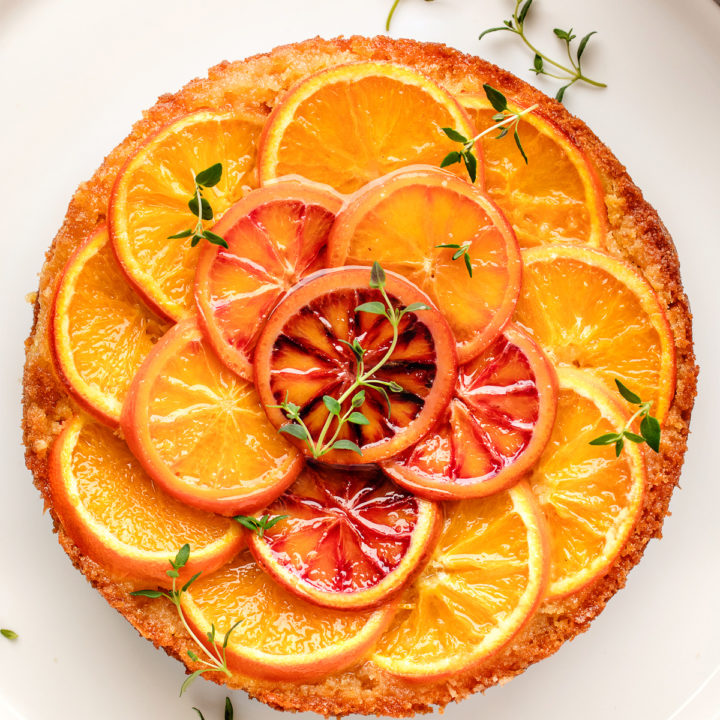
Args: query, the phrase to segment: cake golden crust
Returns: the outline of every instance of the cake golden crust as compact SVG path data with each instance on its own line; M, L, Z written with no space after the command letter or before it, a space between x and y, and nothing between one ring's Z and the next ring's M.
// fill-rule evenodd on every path
M514 76L489 63L441 45L404 40L354 37L329 40L313 39L238 62L224 62L209 71L208 78L194 80L176 94L162 96L111 153L89 181L80 185L70 204L65 220L46 257L35 307L34 325L27 343L27 360L24 377L24 434L27 464L51 514L62 546L91 583L146 637L179 659L191 647L172 606L163 601L131 597L132 583L115 579L75 547L54 515L48 484L48 452L53 439L76 409L52 369L48 338L48 317L55 282L70 254L105 217L109 195L118 170L139 145L163 125L188 112L208 107L268 116L279 96L301 77L335 64L372 59L398 62L417 69L454 92L480 92L485 81L523 104L539 103L541 112L552 119L585 151L599 173L605 194L609 223L608 251L632 263L650 282L662 302L674 334L677 358L676 394L663 433L662 454L646 453L649 482L642 513L632 536L606 575L576 594L556 603L543 605L525 629L510 644L478 666L441 682L419 684L395 678L368 662L313 684L276 683L236 675L227 683L277 708L337 715L359 712L399 717L427 711L512 678L533 663L555 652L563 642L586 630L613 594L624 585L628 571L640 560L648 540L659 537L673 489L678 483L695 395L697 370L692 343L691 314L681 283L676 250L664 226L616 158L589 129L562 106Z

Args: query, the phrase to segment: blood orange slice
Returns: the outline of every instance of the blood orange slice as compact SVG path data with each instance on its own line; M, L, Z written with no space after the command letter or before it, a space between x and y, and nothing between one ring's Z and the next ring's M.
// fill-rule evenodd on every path
M288 425L288 418L278 406L285 401L293 404L314 442L320 444L332 437L338 428L337 418L330 418L325 396L338 401L353 388L361 366L368 373L390 352L389 361L368 379L375 387L364 387L364 400L353 407L367 418L363 424L347 422L338 430L337 439L358 444L361 454L345 449L332 450L321 457L323 461L342 464L371 463L389 457L413 444L429 430L446 407L456 378L455 342L449 326L423 293L399 275L388 273L385 289L394 307L407 307L415 303L425 304L428 309L406 313L399 322L397 344L392 348L393 332L387 317L355 309L368 302L382 303L383 297L379 290L369 288L371 269L354 267L321 271L305 279L278 304L263 330L255 350L255 374L257 388L271 422L278 428ZM357 394L354 390L341 404L339 415L347 415ZM361 362L351 345L358 343L364 354ZM296 438L297 443L307 451L307 444Z
M316 604L334 608L357 609L374 607L386 601L402 589L421 569L424 561L432 551L441 519L439 508L432 502L418 499L393 484L379 472L336 471L306 467L294 485L264 511L271 516L287 516L261 536L248 532L248 544L257 561L279 582L292 592Z
M80 549L119 577L153 581L165 586L171 582L166 574L168 554L187 542L193 545L193 557L183 571L181 583L197 572L212 572L230 561L244 545L242 534L235 522L187 506L164 493L142 469L125 444L110 430L96 423L77 417L69 421L53 445L49 475L54 508L65 530Z
M400 167L416 163L439 166L444 157L458 147L442 132L442 127L450 126L469 138L475 134L468 116L455 99L437 84L410 68L383 62L365 62L343 65L322 71L303 80L291 89L274 110L264 129L260 143L258 163L261 182L289 174L298 174L316 181L326 183L343 193L354 192L370 181ZM478 183L482 184L482 163L480 163Z
M486 498L447 504L443 530L433 557L415 583L401 596L400 607L389 629L380 640L372 657L373 662L392 674L410 679L430 681L443 679L477 664L500 650L518 633L535 612L541 601L549 575L546 529L542 514L525 482L521 482L509 490Z
M485 496L509 487L532 467L548 441L555 417L557 396L555 372L543 353L530 337L511 324L497 340L478 357L460 367L456 387L444 419L433 432L421 440L401 457L383 461L383 469L396 481L418 495L436 499L457 499Z
M328 255L330 265L363 265L378 261L383 267L405 276L430 296L448 321L456 337L460 362L466 362L481 352L500 332L512 315L520 288L522 268L518 246L512 230L500 210L479 189L438 168L414 167L395 172L369 185L357 194L338 216L330 237ZM453 245L461 249L442 247L438 245ZM464 258L469 258L470 271Z
M581 242L593 246L602 246L608 226L602 186L596 171L585 154L559 126L536 111L523 115L519 122L519 135L530 162L525 162L513 143L498 142L490 135L481 140L483 146L486 191L505 213L514 229L521 247L565 241ZM458 98L481 130L494 124L492 117L496 112L484 95L463 95ZM523 109L509 101L508 106L513 113Z
M194 318L177 324L160 340L135 377L123 410L121 423L129 445L148 473L166 491L189 505L226 515L255 510L269 503L290 485L303 465L302 455L268 422L253 385L229 370L219 361L203 337Z
M217 184L203 192L216 218L257 184L254 174L256 146L263 120L261 116L246 116L203 110L179 118L148 139L129 160L118 176L111 195L108 213L110 235L121 266L131 283L153 308L169 319L178 320L193 312L193 280L200 247L193 247L189 238L168 239L170 236L195 226L197 218L188 207L188 202L195 193L194 176L217 163L222 163L222 176Z
M371 649L395 613L395 604L391 602L374 611L352 611L321 608L296 597L274 582L257 564L249 552L242 552L234 562L214 574L200 577L182 597L182 608L194 632L203 639L214 625L220 638L238 623L228 639L227 660L229 668L241 674L278 680L309 682L345 668L362 659Z
M225 364L248 379L253 375L249 356L264 321L280 297L304 275L323 267L324 253L330 229L342 202L339 196L328 187L302 180L287 180L268 185L251 193L231 208L212 230L227 241L228 249L208 244L204 248L198 264L195 290L197 302L206 335L213 347Z
M51 344L56 368L66 386L83 408L112 427L118 424L125 395L136 371L166 328L166 324L148 310L129 286L119 268L110 246L106 227L102 226L81 245L69 260L61 277L54 299L50 326Z

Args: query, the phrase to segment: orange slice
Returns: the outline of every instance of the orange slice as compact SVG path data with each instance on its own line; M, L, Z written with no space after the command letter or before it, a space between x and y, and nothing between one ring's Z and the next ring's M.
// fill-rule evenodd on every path
M561 369L558 373L560 386L557 419L550 441L531 477L530 484L548 520L552 562L551 579L546 598L555 599L573 593L604 574L615 559L628 538L641 511L646 480L646 472L642 453L637 445L627 442L620 456L616 457L614 447L589 445L590 441L604 433L617 432L624 427L629 415L604 388L579 370Z
M422 569L423 563L432 552L441 522L441 512L434 503L419 499L395 486L377 470L366 473L305 468L294 485L264 511L272 517L287 516L261 536L248 532L248 545L259 564L274 578L293 593L316 604L331 608L356 609L375 607L396 594Z
M511 324L497 340L479 356L460 368L454 394L442 422L428 435L402 456L383 462L383 469L398 483L421 496L436 499L457 499L486 496L510 486L533 466L548 441L555 417L556 405L556 373L538 346L527 335Z
M223 362L246 378L252 377L252 366L249 356L264 321L280 297L304 275L323 267L325 247L331 226L343 201L330 188L306 181L290 180L277 182L254 191L233 206L212 230L227 240L228 249L206 243L201 255L196 274L196 299L206 335Z
M440 128L450 126L469 138L475 134L468 116L455 99L436 83L407 67L380 62L364 62L333 67L306 78L292 88L274 110L264 129L260 144L258 163L262 183L284 175L295 174L330 185L342 193L352 193L370 181L406 165L421 163L438 166L448 153L457 149L457 144L449 140ZM478 183L482 186L482 171L480 162Z
M548 243L574 241L594 246L603 246L608 227L603 188L597 173L585 154L559 126L535 110L520 118L518 130L528 159L527 165L512 141L497 141L491 134L481 139L484 157L485 187L488 194L503 210L514 229L522 248ZM484 95L460 95L458 99L473 119L479 131L495 124L491 117L496 113ZM521 107L509 101L508 106L512 112L522 111Z
M413 444L429 430L446 407L456 378L456 360L452 333L442 315L430 305L430 300L408 281L396 274L387 273L386 292L395 307L407 307L416 302L426 304L429 309L406 313L400 321L397 345L392 349L393 332L390 321L383 316L355 310L360 304L383 301L380 291L369 288L371 269L354 267L321 271L310 276L288 293L275 309L263 330L255 350L255 373L257 388L270 420L278 428L288 425L288 417L276 406L286 400L298 406L300 415L315 442L323 446L337 430L337 418L324 430L329 415L323 396L338 399L351 389L357 376L358 359L350 346L357 340L365 352L362 363L368 373L391 351L388 362L367 379L372 382L397 383L403 391L382 393L376 388L364 387L365 401L355 408L366 416L366 424L344 423L337 438L356 443L363 454L346 449L332 450L320 458L325 462L345 464L370 463L389 457ZM342 402L341 416L349 412L354 392ZM303 440L293 439L300 447L309 452Z
M58 374L75 399L89 412L112 427L118 424L124 398L134 374L165 329L165 324L146 308L128 285L118 267L108 240L107 229L102 225L77 249L68 262L62 275L54 299L50 327L52 351Z
M222 163L222 176L218 184L202 191L217 217L255 185L254 168L257 141L263 121L261 117L247 117L205 110L181 117L155 134L132 156L118 175L111 195L108 213L110 233L118 259L129 280L148 303L161 314L176 321L190 314L193 309L193 282L200 246L191 247L190 238L169 240L169 236L195 226L197 219L188 207L188 202L195 192L194 175L217 163Z
M365 265L377 261L385 268L405 276L430 296L447 319L456 337L460 362L466 362L481 352L500 332L512 315L520 286L522 267L516 239L505 218L495 205L477 188L440 169L428 167L416 167L399 171L369 185L360 192L338 216L330 237L328 255L330 265ZM453 259L456 250L436 247L443 244L467 245L472 267L471 278L463 258Z
M253 385L223 366L204 339L194 319L188 319L176 325L161 339L136 376L123 409L122 426L129 445L150 476L169 493L189 505L226 515L256 510L269 503L290 485L303 465L302 455L268 422Z
M648 282L628 264L599 251L572 245L535 247L523 252L524 274L522 291L518 301L515 319L528 330L553 361L554 365L581 368L590 372L614 392L616 377L647 401L653 401L652 414L662 422L666 416L675 391L675 354L672 332L662 307Z
M212 575L201 576L182 597L182 607L189 623L199 637L206 638L213 624L220 638L239 621L230 636L227 647L227 659L230 670L249 676L300 682L309 682L352 665L367 654L387 625L396 609L392 602L374 611L352 611L321 608L296 597L274 582L260 568L248 552L242 552L233 563Z
M54 509L66 531L80 550L119 576L151 581L168 587L171 582L166 573L169 558L186 542L193 546L192 558L182 572L181 583L197 572L212 572L230 561L244 545L242 533L233 521L188 507L159 490L142 469L123 442L108 429L96 423L76 417L68 422L54 444L51 455L49 477Z
M463 501L447 505L445 524L433 558L419 578L401 599L400 609L388 630L379 641L371 660L393 675L427 681L448 677L480 662L499 650L517 634L539 606L548 576L548 558L546 532L542 514L526 484L522 481L511 490L482 499Z

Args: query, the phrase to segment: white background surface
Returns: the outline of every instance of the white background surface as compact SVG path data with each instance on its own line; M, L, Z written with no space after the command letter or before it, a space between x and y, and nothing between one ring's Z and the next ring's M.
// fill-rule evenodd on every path
M0 209L1 213L0 306L2 325L0 439L0 626L16 629L21 638L13 644L0 637L0 719L49 720L192 719L196 704L209 720L221 720L225 691L201 680L180 700L181 666L138 636L72 567L56 541L24 464L19 425L23 345L31 323L31 309L22 298L37 287L37 273L75 187L89 176L159 94L174 90L222 59L236 59L314 35L381 33L390 0L161 0L0 0ZM702 373L681 489L673 499L662 542L653 541L623 590L586 633L508 685L447 708L447 720L577 719L718 720L720 714L720 643L720 536L719 343L720 279L720 181L717 166L720 159L720 8L710 0L536 0L527 27L542 47L558 53L551 27L574 25L579 35L598 30L583 59L588 74L608 82L606 91L574 86L565 97L568 109L583 118L615 152L667 224L680 252L684 282L692 303L697 353ZM392 35L445 42L462 50L483 55L532 82L530 54L514 35L496 34L477 42L478 33L510 16L513 0L400 0ZM269 720L275 711L232 692L237 717Z

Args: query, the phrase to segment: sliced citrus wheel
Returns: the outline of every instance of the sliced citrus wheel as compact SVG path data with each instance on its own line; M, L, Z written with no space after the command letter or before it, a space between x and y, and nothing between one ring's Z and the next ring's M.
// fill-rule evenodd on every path
M255 351L255 374L257 389L271 421L278 429L288 425L288 417L278 406L285 402L294 404L315 445L322 448L331 440L355 443L362 454L349 449L334 449L321 456L322 461L341 464L370 463L389 457L413 444L429 430L446 407L455 382L457 369L453 336L444 318L431 304L427 296L399 275L388 273L385 290L395 309L422 302L428 308L405 314L400 321L395 346L391 322L384 316L356 309L366 303L384 304L380 290L369 288L371 269L354 267L321 271L307 278L289 292L277 306L263 329ZM329 414L326 397L340 402L339 417L355 410L365 416L360 425L352 420L339 427L338 418ZM359 343L364 353L360 361L352 346ZM293 440L307 452L309 447L301 437ZM362 375L367 385L356 389L356 379ZM350 407L362 388L364 400ZM387 361L378 371L373 371L387 356Z
M255 510L269 503L290 485L302 467L303 457L268 421L253 385L229 370L221 363L205 340L194 319L188 319L176 325L160 340L139 371L128 394L121 421L128 444L150 476L170 494L192 506L226 515Z
M638 446L628 441L618 457L614 447L589 445L590 441L603 434L623 430L629 415L607 391L604 387L580 371L562 368L558 373L560 386L557 419L551 438L530 479L531 487L545 513L549 528L551 555L551 579L547 594L548 599L556 599L576 591L605 573L627 540L641 510L646 479L645 463Z
M575 245L539 246L523 252L524 268L523 284L514 319L526 328L549 356L555 365L580 368L594 373L612 392L616 392L615 378L619 379L646 401L653 401L652 413L662 422L666 416L675 391L675 354L672 332L662 307L648 282L629 264L599 251Z
M342 193L352 193L370 181L403 166L420 163L438 166L448 153L458 149L458 145L446 136L441 128L451 127L470 139L475 131L467 115L456 100L432 80L407 67L381 62L363 62L334 67L306 78L291 89L274 110L265 126L260 144L258 161L261 183L291 173L330 185ZM482 185L482 170L479 166L479 181Z
M444 418L433 431L401 456L382 462L383 469L397 482L420 496L436 499L458 499L485 496L509 487L531 468L543 450L552 430L556 408L556 383L555 372L544 354L532 339L510 323L496 341L478 357L460 367L454 394Z
M522 267L516 239L503 214L479 189L438 168L416 167L398 171L367 186L339 214L330 236L328 255L330 265L364 265L377 261L385 268L405 276L430 296L447 319L456 337L460 362L466 362L484 349L499 333L512 315L520 286Z
M95 422L76 417L68 422L54 444L51 455L49 477L54 509L67 533L82 551L119 576L151 581L167 586L172 581L167 577L168 557L176 553L178 548L188 542L193 548L192 558L183 570L182 581L197 572L212 572L230 561L245 544L237 522L185 506L157 488L121 440L109 429Z
M166 324L146 308L128 285L115 260L105 226L101 226L71 256L60 279L54 299L50 327L52 350L56 368L65 385L79 403L89 412L107 424L114 426L118 424L124 398L133 376L157 340L166 329Z
M546 530L542 514L525 482L521 481L513 489L485 498L447 504L445 523L435 554L423 573L401 598L400 608L388 630L379 641L372 658L376 664L394 675L426 681L444 678L477 664L499 650L512 639L534 613L541 600L548 576L548 558Z
M419 499L394 485L378 470L366 472L305 468L293 486L262 512L285 518L261 535L248 532L248 546L258 562L274 578L291 592L316 604L331 608L354 609L376 607L396 594L422 569L423 563L433 551L442 516L436 503Z
M586 155L561 128L549 119L535 111L522 116L517 127L528 160L526 164L513 142L496 140L491 133L482 138L486 191L504 212L515 230L520 246L524 248L547 243L571 241L596 246L603 245L608 226L603 190L597 173ZM492 117L496 114L485 95L462 95L457 98L472 117L479 132L495 124ZM509 101L508 107L513 113L524 109Z
M327 239L334 219L342 204L340 196L325 186L297 179L273 183L252 192L232 207L212 230L224 238L229 245L227 249L207 243L200 257L196 277L196 299L206 335L219 356L228 366L249 379L253 374L249 356L264 321L279 298L303 276L323 267Z
M246 550L232 563L214 574L202 577L182 596L182 608L193 631L204 640L214 624L218 636L223 637L231 627L238 623L228 639L227 658L229 668L243 674L281 680L308 682L347 667L360 660L367 654L387 625L395 611L395 604L389 603L374 611L333 610L319 607L294 596L272 580L257 564Z
M169 239L170 236L195 227L198 218L191 212L187 202L196 194L195 175L218 163L222 163L222 176L217 184L202 191L216 218L256 184L253 175L257 143L263 119L205 110L181 117L152 136L129 160L118 176L111 195L108 213L110 233L115 251L123 270L140 294L160 313L172 320L178 320L193 312L193 280L200 247L192 247L190 237Z

